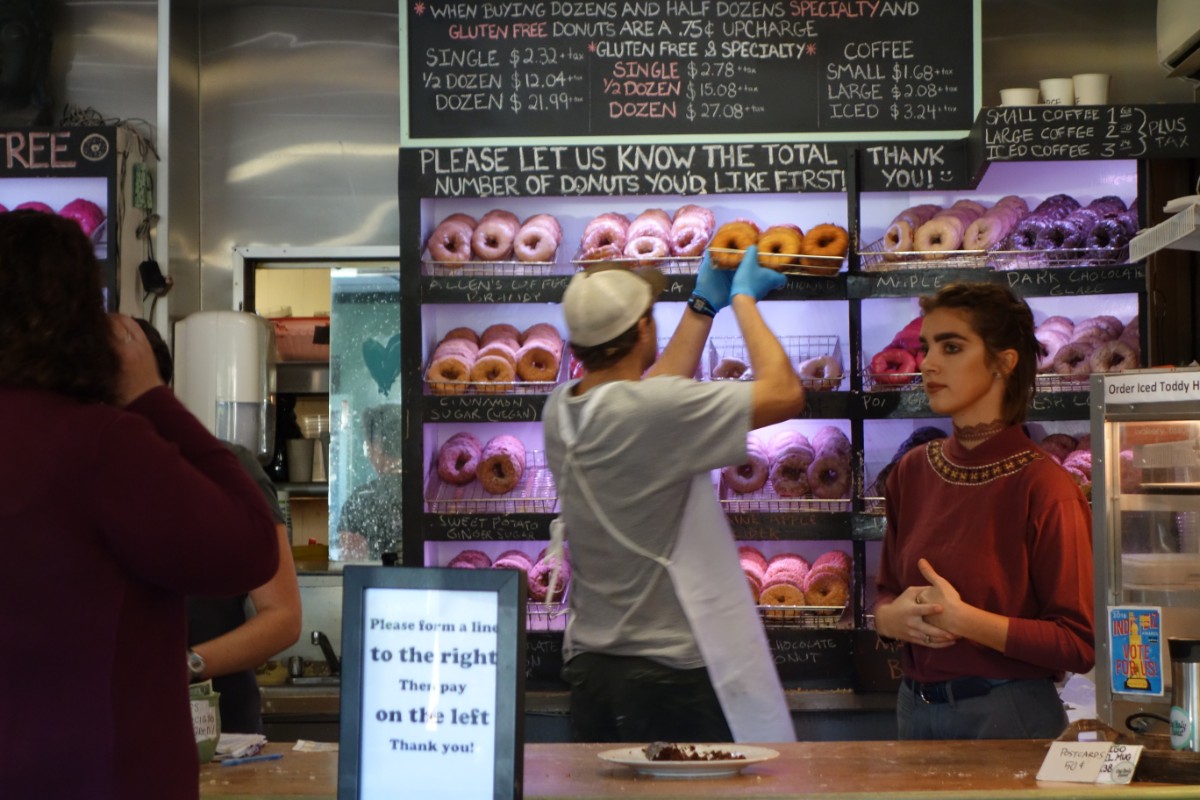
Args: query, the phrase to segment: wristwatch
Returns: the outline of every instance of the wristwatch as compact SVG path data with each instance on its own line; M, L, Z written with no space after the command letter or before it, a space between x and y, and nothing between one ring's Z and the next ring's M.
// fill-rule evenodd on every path
M690 309L695 312L710 317L715 317L717 311L708 300L697 294L692 294L689 299L687 304Z
M200 654L189 648L187 651L187 663L191 681L194 682L202 679L204 673L207 666L206 661Z

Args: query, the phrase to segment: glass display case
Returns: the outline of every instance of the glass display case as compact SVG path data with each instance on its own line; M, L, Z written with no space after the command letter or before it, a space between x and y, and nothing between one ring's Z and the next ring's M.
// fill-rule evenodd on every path
M1093 464L1092 497L1096 592L1096 697L1098 718L1117 728L1127 727L1133 717L1138 730L1154 719L1165 722L1171 707L1170 663L1166 639L1200 637L1200 369L1157 369L1091 376ZM1165 724L1154 723L1154 732L1167 733Z

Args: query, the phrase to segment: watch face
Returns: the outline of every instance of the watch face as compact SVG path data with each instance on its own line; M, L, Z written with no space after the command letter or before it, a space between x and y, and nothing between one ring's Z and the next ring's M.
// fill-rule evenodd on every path
M187 660L189 671L194 675L198 675L202 674L206 666L204 658L194 651L189 650Z

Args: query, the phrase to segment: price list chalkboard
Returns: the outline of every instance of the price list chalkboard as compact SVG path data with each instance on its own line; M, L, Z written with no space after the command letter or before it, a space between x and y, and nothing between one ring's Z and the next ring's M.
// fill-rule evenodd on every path
M1142 106L1040 106L987 108L980 116L977 136L981 139L983 159L987 161L1012 161L1162 158L1194 157L1198 144L1189 137L1200 128L1200 108L1190 104L1163 104Z
M820 134L963 130L971 127L978 104L974 74L977 0L594 0L587 2L446 2L442 0L409 0L403 34L407 55L404 85L409 140L435 140L521 136L560 136L787 133Z

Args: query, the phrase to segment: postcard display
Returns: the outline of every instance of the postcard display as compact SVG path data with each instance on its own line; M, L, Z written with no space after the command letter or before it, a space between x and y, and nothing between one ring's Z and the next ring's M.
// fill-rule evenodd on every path
M911 206L975 200L988 207L1012 193L1034 205L1058 193L1083 203L1114 194L1136 209L1143 183L1140 158L1194 156L1187 133L1200 125L1194 106L980 108L979 3L936 0L911 3L809 3L778 0L763 3L710 2L478 4L412 3L402 9L402 124L406 135L400 156L402 378L408 431L404 496L404 563L445 567L471 549L494 561L517 549L536 564L548 540L558 501L544 461L540 415L547 395L574 367L566 350L552 380L490 384L431 383L426 374L434 349L452 329L509 324L521 332L543 322L566 334L558 304L571 275L584 266L581 237L588 222L610 211L632 220L648 208L674 211L690 203L710 209L719 225L741 218L808 229L829 222L850 232L847 258L797 267L760 308L794 360L831 355L845 368L841 380L810 382L803 416L760 433L766 438L788 427L812 436L824 427L837 426L852 441L853 479L844 498L780 497L770 488L739 496L714 472L714 486L740 544L757 547L766 558L793 552L810 561L834 549L851 556L847 607L762 607L762 618L786 687L891 690L898 680L897 658L873 632L874 584L884 523L875 481L904 441L925 425L950 426L932 415L917 379L874 376L868 365L918 313L917 298L959 278L1002 283L1028 299L1037 318L1112 315L1137 327L1145 302L1144 268L1122 253L985 251L883 258L879 243L894 217ZM557 250L546 261L439 261L426 246L434 227L456 212L478 220L495 208L522 219L551 213L562 228ZM526 472L514 490L498 495L438 478L438 451L457 433L471 433L484 445L501 434L516 437L525 447ZM1087 380L1046 374L1030 415L1036 435L1087 433ZM564 607L530 598L527 678L531 688L557 685ZM658 259L670 282L655 316L664 343L684 312L700 258ZM719 314L697 377L709 381L722 359L745 353L732 315Z

